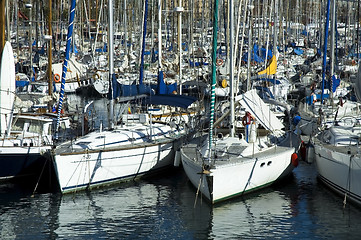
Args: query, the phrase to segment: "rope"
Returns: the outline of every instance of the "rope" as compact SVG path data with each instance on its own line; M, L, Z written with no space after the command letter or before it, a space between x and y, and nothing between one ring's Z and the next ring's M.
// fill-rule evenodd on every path
M347 188L345 192L343 203L343 208L345 208L346 204L347 197L347 193L350 192L351 181L350 177L351 173L351 163L353 156L352 154L350 157L349 170L348 169L347 183Z
M35 187L31 196L32 197L34 197L36 191L38 187L41 177L42 176L46 165L49 160L50 159L46 158L47 159L44 164L42 168L41 172L37 181ZM49 155L52 156L52 154ZM29 148L30 150L30 147Z
M202 181L202 175L204 174L201 174L200 177L200 179L198 187L196 192L196 196L194 204L194 209L196 205L196 204L200 189Z
M246 190L246 188L249 184L251 180L255 167L257 162L258 162L258 158L256 158L256 160L253 166L251 173L245 186L243 191L242 192L242 196Z

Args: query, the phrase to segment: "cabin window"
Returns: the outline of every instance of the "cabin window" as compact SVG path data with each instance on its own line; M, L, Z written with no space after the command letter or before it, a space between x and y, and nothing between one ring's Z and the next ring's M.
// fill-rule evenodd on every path
M24 126L24 120L22 119L17 119L13 126L12 125L12 129L10 130L15 131L22 131Z
M33 121L31 121L29 128L29 130L28 131L32 133L41 133L42 131L42 125L37 122Z

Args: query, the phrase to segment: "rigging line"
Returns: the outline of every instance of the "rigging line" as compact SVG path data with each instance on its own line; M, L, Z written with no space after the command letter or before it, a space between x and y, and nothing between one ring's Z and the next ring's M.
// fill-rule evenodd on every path
M256 158L256 160L253 166L251 173L247 182L244 188L244 189L241 194L242 195L245 193L246 189L250 182L253 175L254 170L256 165L258 161L258 158Z
M45 167L49 160L49 158L46 158L46 160L43 166L38 179L36 183L35 187L31 196L32 197L34 197L36 191L38 187L39 183L44 171ZM51 157L51 154L50 155Z
M343 208L345 208L346 204L347 197L347 193L350 193L351 181L351 165L352 159L354 156L355 155L351 155L350 158L348 173L347 180L347 184L345 193L343 203Z
M146 155L150 153L146 153L146 151L147 147L144 147L144 149L143 156L139 165L139 167L137 171L134 176L133 180L137 179L136 178L139 174L141 167L142 167L145 156ZM162 149L159 149L157 159L158 157L158 162L160 157L160 155L159 157L161 150ZM158 144L158 148L160 148L160 145L162 144Z

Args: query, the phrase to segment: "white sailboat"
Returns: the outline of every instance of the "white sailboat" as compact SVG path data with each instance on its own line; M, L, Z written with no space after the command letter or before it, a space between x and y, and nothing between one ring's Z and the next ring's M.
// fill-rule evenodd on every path
M0 86L1 90L0 99L1 106L0 111L1 115L0 160L0 181L7 181L11 179L24 177L39 178L40 175L47 161L42 155L46 151L51 149L53 145L53 140L52 136L56 117L54 114L22 113L13 114L14 110L15 88L15 66L13 52L10 42L6 42L2 54L0 78ZM70 129L70 122L69 118L65 117L61 119L61 133L67 134L65 131Z
M291 160L291 156L295 159L294 147L282 147L272 143L266 135L261 136L256 129L259 122L266 130L274 133L281 130L282 124L270 110L268 106L260 99L255 90L251 90L234 98L232 90L230 98L231 100L231 128L229 136L224 137L221 135L216 139L212 138L213 134L214 96L214 91L216 75L215 71L216 65L217 27L216 21L218 13L218 1L216 0L214 8L213 57L212 56L213 67L211 109L210 126L209 135L200 136L181 148L181 158L184 170L193 185L205 196L211 203L215 203L247 193L270 185L290 173L294 167ZM255 118L244 119L245 136L235 137L235 133L234 128L235 124L234 115L234 101L238 102ZM233 63L232 59L233 53L230 49L231 91L233 88ZM231 33L231 50L233 47ZM232 22L232 12L231 17Z
M348 199L360 205L361 205L361 186L360 182L361 176L361 161L360 146L359 146L361 134L361 126L337 126L333 125L328 129L323 131L314 141L315 160L319 178L330 187L338 193L344 196L344 205Z
M124 104L120 124L114 126L111 122L108 129L103 131L101 130L90 133L74 141L70 141L62 144L57 147L52 154L56 173L60 187L60 192L65 193L74 192L122 181L132 180L152 171L157 171L163 168L172 166L174 159L176 150L179 149L183 137L187 136L187 132L184 125L170 124L155 122L150 111L136 114L126 113L128 109ZM108 38L109 46L109 71L110 85L113 78L113 32L112 22L113 8L109 7L110 24L108 33L110 37ZM169 99L165 100L158 100L168 104ZM110 0L108 6L113 6L112 0ZM157 96L151 96L150 99L154 100ZM111 106L113 100L110 100Z
M261 136L261 131L255 130L249 137L247 142L247 136L237 137L226 136L213 140L210 145L207 135L199 138L186 145L181 148L181 158L184 170L192 183L211 203L215 203L266 187L288 175L297 164L295 149L291 147L284 147L270 142L269 137L265 135ZM241 105L247 108L255 118L257 123L261 123L269 131L273 131L277 132L277 126L283 125L258 96L254 89L248 92L238 97ZM256 124L252 124L245 127L256 128ZM210 151L209 145L213 146Z
M361 136L360 115L359 107L361 99L361 65L359 65L357 78L354 85L356 96L358 101L354 103L355 108L352 108L347 117L348 121L336 121L321 132L318 135L314 140L314 155L319 178L328 186L344 197L344 206L348 200L349 200L361 206L361 186L360 182L361 176L361 166L360 141ZM330 10L330 0L329 0L327 9ZM333 10L336 4L333 2ZM334 118L336 120L337 112ZM342 117L346 119L346 115Z

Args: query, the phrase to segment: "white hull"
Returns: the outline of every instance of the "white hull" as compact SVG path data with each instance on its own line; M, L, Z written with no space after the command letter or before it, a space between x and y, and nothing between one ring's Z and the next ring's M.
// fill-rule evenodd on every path
M151 172L173 165L175 150L177 150L178 143L184 135L175 133L169 126L160 124L153 124L152 128L146 125L138 124L130 125L121 127L112 131L96 132L91 133L79 139L75 142L69 142L61 145L56 149L54 157L55 167L60 186L61 192L65 193L92 188L97 186L106 185L117 182L130 180ZM149 134L153 134L151 138Z
M319 144L315 144L315 154L317 168L320 179L334 190L344 196L346 192L347 197L352 201L358 203L356 204L361 204L361 160L360 155L353 156L353 155L336 151Z
M166 143L164 144L157 144L146 147L136 147L127 149L123 149L99 151L84 152L80 154L71 154L57 155L55 159L56 168L61 190L63 193L72 192L101 185L109 184L115 182L124 181L139 177L153 169L160 161L168 156L172 159L171 155L175 156L172 150L173 143Z
M181 156L183 167L188 177L194 186L209 200L213 203L219 202L231 198L266 187L283 177L292 171L293 167L291 163L291 156L294 152L294 148L282 147L271 147L270 149L251 155L243 157L241 156L231 158L227 161L216 161L209 170L209 173L202 173L203 162L195 156L196 148L181 148Z

